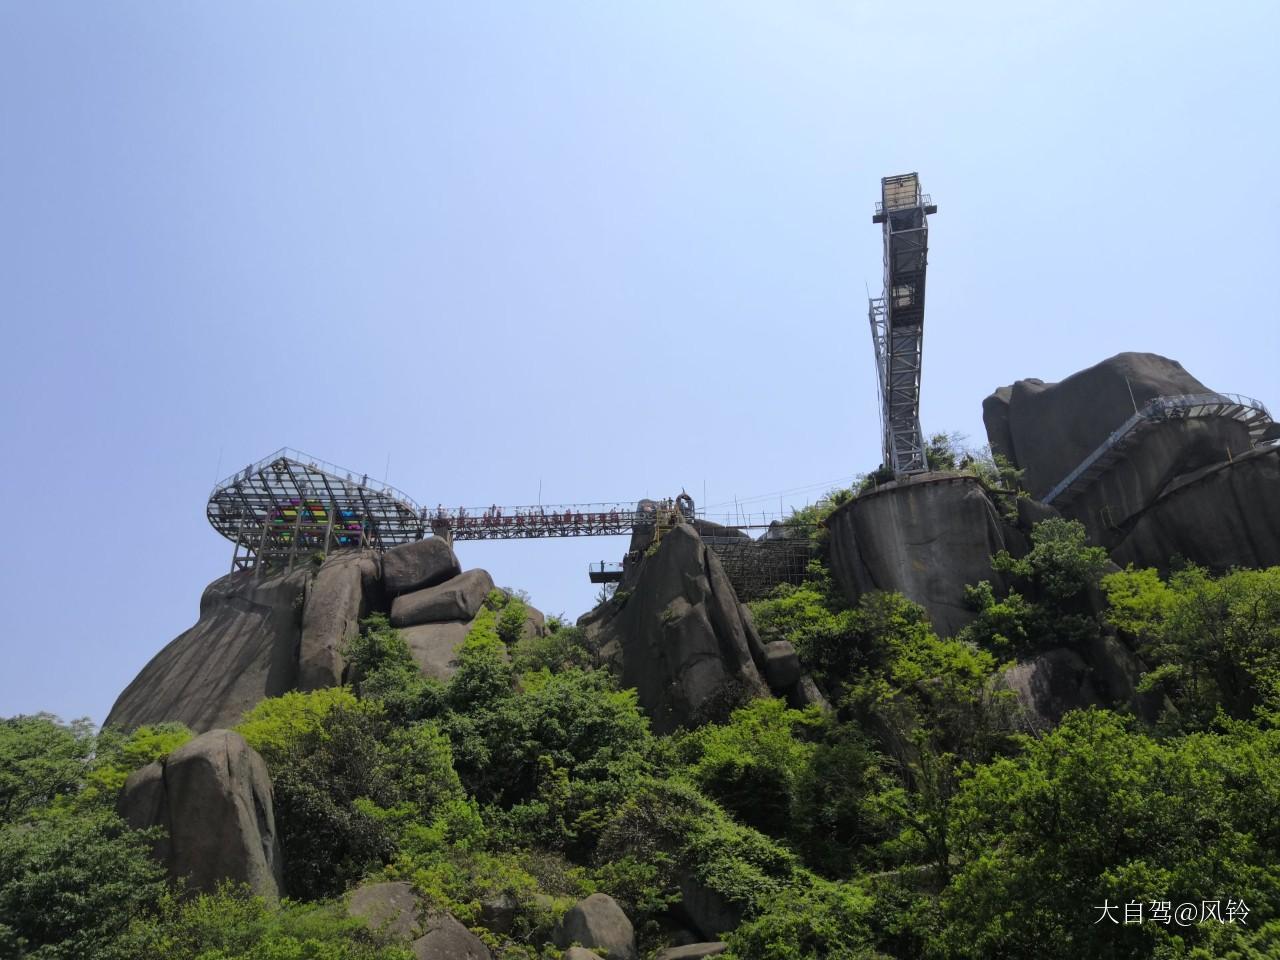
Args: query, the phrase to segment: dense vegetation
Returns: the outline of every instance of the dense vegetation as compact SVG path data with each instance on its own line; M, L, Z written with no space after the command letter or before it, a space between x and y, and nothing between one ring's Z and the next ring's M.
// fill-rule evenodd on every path
M743 918L728 940L735 960L818 960L1030 958L1260 958L1280 956L1280 568L1213 576L1189 566L1164 579L1148 569L1112 572L1075 523L1050 521L1037 526L1029 555L992 559L1014 589L973 586L976 621L957 638L937 638L920 608L893 594L845 604L819 561L806 584L782 588L752 607L763 640L790 639L835 709L797 711L774 699L751 702L720 723L666 737L652 735L631 691L619 690L580 630L552 621L547 637L525 638L521 598L496 592L465 642L458 673L446 684L422 678L397 632L375 617L350 649L351 687L265 700L238 727L271 769L286 865L286 902L273 906L229 887L213 897L169 893L148 852L153 838L126 829L112 807L127 772L171 751L190 734L177 727L144 728L126 736L44 716L0 720L0 956L51 958L397 958L409 955L342 917L340 895L364 877L408 878L433 903L483 931L487 905L505 897L516 906L511 935L484 937L507 959L559 956L545 941L559 910L596 889L615 896L635 922L644 952L664 943L683 884L714 893ZM1010 695L993 682L1010 659L1115 634L1145 658L1144 690L1164 704L1152 723L1113 710L1078 711L1040 738L1019 734ZM1244 902L1244 923L1151 921L1152 903ZM1147 923L1113 922L1099 907L1143 903Z

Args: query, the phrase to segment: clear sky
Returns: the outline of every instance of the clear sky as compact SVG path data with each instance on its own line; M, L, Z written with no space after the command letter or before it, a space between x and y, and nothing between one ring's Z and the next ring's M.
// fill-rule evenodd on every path
M959 430L982 442L980 400L996 386L1030 375L1053 381L1124 349L1171 355L1214 389L1252 394L1280 408L1277 255L1280 6L1271 2L1031 3L681 2L233 3L0 1L0 313L7 358L0 383L5 549L1 552L0 715L41 710L99 720L146 660L195 620L201 589L228 569L230 549L203 517L212 483L285 444L390 481L427 505L620 500L690 491L699 501L797 505L880 461L866 294L880 287L880 232L869 222L881 175L917 170L940 208L932 223L922 416L926 430ZM463 566L485 566L500 584L526 588L542 609L575 617L593 604L587 562L621 557L623 540L459 544Z

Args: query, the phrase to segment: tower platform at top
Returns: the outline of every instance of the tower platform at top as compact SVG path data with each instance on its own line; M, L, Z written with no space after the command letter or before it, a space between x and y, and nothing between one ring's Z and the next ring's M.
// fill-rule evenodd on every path
M877 203L872 222L883 225L884 251L884 289L881 296L869 300L869 318L873 339L880 396L884 465L900 476L928 471L919 412L928 238L927 216L938 211L929 196L921 192L918 174L911 173L882 178L882 199Z

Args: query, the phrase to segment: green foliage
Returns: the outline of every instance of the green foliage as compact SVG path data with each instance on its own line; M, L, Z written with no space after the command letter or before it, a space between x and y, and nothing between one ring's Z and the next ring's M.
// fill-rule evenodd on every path
M139 727L127 736L109 728L102 731L97 737L94 758L85 779L85 787L77 799L80 806L100 803L113 804L130 773L166 756L193 738L193 732L182 723L168 722Z
M1075 712L1041 741L1029 741L1023 754L975 769L962 785L952 811L952 852L959 866L941 899L944 922L933 946L937 955L950 958L1033 957L1067 960L1084 957L1145 958L1170 945L1171 932L1160 926L1096 924L1098 904L1171 899L1173 903L1243 897L1253 911L1249 923L1263 923L1280 912L1280 864L1275 855L1280 838L1280 731L1239 724L1220 734L1200 734L1164 743L1128 730L1121 719L1104 711ZM1175 931L1194 944L1206 935L1193 927Z
M436 715L441 710L442 688L437 681L423 676L400 632L392 627L384 614L375 614L361 622L361 632L344 646L343 654L347 662L349 674L361 698L381 700L389 715L398 722L406 723Z
M78 720L66 726L47 713L30 716L20 716L0 720L0 824L11 822L36 809L78 792L95 745L89 720Z
M279 697L265 699L245 714L241 723L235 728L255 750L263 756L269 767L283 763L296 752L300 743L309 738L322 737L326 719L332 711L362 712L368 709L359 702L349 688L336 687L304 692L289 692Z
M706 794L747 825L775 835L788 825L800 783L816 747L797 736L822 725L821 713L815 708L802 712L788 709L782 701L770 698L755 700L733 712L727 724L707 725L683 737L677 751L687 766L688 777Z
M905 794L899 782L889 774L889 765L857 724L827 720L805 766L799 772L791 808L790 839L809 867L829 876L843 877L860 865L875 866L882 860L881 847L901 829L897 811L903 806Z
M583 630L576 627L559 625L549 620L547 633L542 637L533 636L521 638L511 651L513 670L517 675L546 669L555 672L570 669L590 670L600 666L599 657L596 651L592 649Z
M137 919L120 943L121 957L162 957L166 960L412 960L413 954L407 947L390 943L387 938L370 929L363 921L347 918L338 904L299 905L287 903L275 906L242 890L227 885L216 894L186 899L166 895L155 916Z
M402 727L391 723L376 701L355 701L347 691L318 691L307 694L291 694L259 705L246 722L251 735L269 748L266 757L272 777L284 860L286 889L292 896L312 898L337 893L366 872L392 860L406 827L418 821L430 822L440 806L463 795L452 765L449 742L430 720Z
M1088 546L1085 528L1079 521L1051 518L1035 524L1031 534L1032 547L1024 557L1014 559L1007 551L1001 551L992 558L992 569L1021 579L1029 585L1035 599L1052 604L1064 605L1079 600L1090 590L1098 586L1108 563L1107 553L1102 547Z
M454 745L457 768L470 793L483 803L492 803L513 811L513 816L554 831L555 839L543 832L542 841L562 846L574 844L590 813L624 780L646 769L650 740L647 721L637 707L634 691L616 691L608 675L571 669L554 675L547 671L524 675L520 691L495 689L463 674L470 666L481 679L488 678L497 665L487 662L489 640L481 637L470 658L464 646L462 667L449 686L451 701L459 684L466 690L480 689L480 695L469 697L467 712L455 711L443 721Z
M595 860L602 864L628 859L651 868L648 894L652 902L677 894L680 877L688 878L750 916L759 913L778 893L805 877L793 853L757 831L736 822L717 805L702 795L692 784L676 779L643 778L636 783L624 802L617 806L602 827Z
M1108 622L1134 638L1151 671L1144 677L1143 688L1167 693L1178 712L1177 724L1193 728L1210 722L1219 709L1236 718L1248 718L1266 702L1280 703L1280 566L1264 570L1237 570L1216 579L1193 565L1173 574L1166 584L1153 570L1130 570L1105 576L1103 583L1109 601Z
M1095 609L1095 598L1108 562L1105 549L1088 545L1085 529L1080 522L1054 518L1035 524L1031 534L1032 547L1026 555L1017 559L1002 550L991 559L994 572L1006 574L1016 585L999 599L988 580L966 589L966 598L978 617L960 634L964 639L1001 654L1025 655L1056 646L1078 647L1101 635L1102 624Z
M787 888L770 902L759 916L749 920L729 935L726 960L881 960L884 956L875 949L868 919L873 903L871 898L850 885L819 881L810 886Z
M145 910L157 900L163 888L163 870L149 855L154 834L131 831L112 811L97 809L86 812L48 812L21 822L0 826L0 955L73 960L126 957L130 954L117 952L112 943L134 914Z

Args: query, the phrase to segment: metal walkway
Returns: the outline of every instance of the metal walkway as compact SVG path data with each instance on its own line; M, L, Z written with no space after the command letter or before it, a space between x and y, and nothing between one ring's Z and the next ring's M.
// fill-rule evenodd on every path
M1246 424L1254 445L1261 443L1272 419L1266 407L1256 399L1234 394L1209 393L1205 394L1158 397L1153 399L1139 409L1041 499L1043 503L1065 507L1104 474L1149 430L1166 421L1223 417Z
M714 520L704 513L696 513L692 499L683 494L676 498L630 502L475 508L422 508L403 492L387 484L289 448L283 448L217 484L208 499L207 516L214 529L233 543L232 570L254 568L259 562L281 568L342 548L383 549L421 539L429 533L455 540L498 540L596 536L630 536L636 528L654 524L660 512L678 513L688 520ZM768 530L780 517L776 515L736 513L713 519L737 530ZM775 556L779 551L767 549L759 553Z
M921 192L917 173L882 178L882 200L877 204L873 222L883 224L884 248L884 289L881 297L869 299L869 319L872 333L881 404L880 412L883 438L883 462L897 477L928 471L919 411L928 237L927 215L937 211L929 196Z

